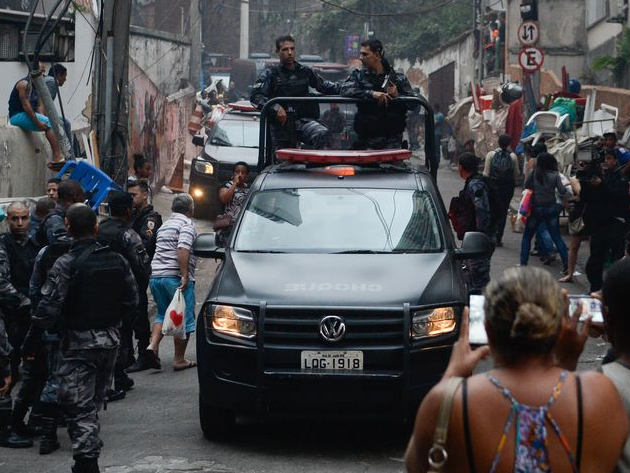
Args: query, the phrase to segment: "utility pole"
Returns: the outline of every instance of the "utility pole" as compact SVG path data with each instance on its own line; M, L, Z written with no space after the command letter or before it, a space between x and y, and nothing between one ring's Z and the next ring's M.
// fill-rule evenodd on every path
M190 83L195 90L199 90L201 87L201 59L202 41L201 36L202 26L200 6L200 0L190 0L189 17L189 26L191 46L190 73Z
M247 59L249 55L249 0L241 0L240 21L240 42L239 57L242 59Z
M97 52L95 71L99 72L93 96L96 107L96 126L100 159L102 170L115 179L117 183L124 184L127 177L128 108L128 72L131 0L103 0L103 22L102 33L105 37L100 39L101 48Z

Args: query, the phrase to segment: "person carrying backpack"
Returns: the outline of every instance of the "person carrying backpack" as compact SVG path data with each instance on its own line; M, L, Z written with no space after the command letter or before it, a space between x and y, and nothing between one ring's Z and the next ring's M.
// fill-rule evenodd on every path
M499 214L499 219L496 226L496 246L503 246L502 241L507 215L511 201L514 195L515 181L519 174L519 170L517 158L515 154L510 152L508 148L511 142L511 136L504 134L499 137L499 148L488 153L485 162L483 174L490 179L490 184L496 192L500 203Z
M494 244L496 230L498 203L495 192L491 187L487 178L478 173L478 167L479 160L473 153L464 153L460 156L459 165L459 173L461 178L465 179L465 184L458 197L454 197L450 204L449 215L458 237L461 240L466 232L474 231L481 232L487 235ZM480 295L482 289L486 286L490 279L490 256L483 258L465 260L469 282L469 291Z

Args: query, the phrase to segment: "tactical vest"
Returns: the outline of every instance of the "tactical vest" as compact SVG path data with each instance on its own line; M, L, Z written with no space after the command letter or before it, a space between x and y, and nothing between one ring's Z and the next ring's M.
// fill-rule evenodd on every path
M108 218L99 225L97 240L101 245L110 247L114 251L128 258L128 254L126 249L123 245L123 236L128 227L121 221L117 219Z
M357 113L355 114L354 123L355 130L360 137L396 137L402 134L405 128L406 120L407 106L403 103L390 103L386 107L379 104L374 100L370 99L361 102L357 104ZM385 91L382 87L382 82L385 75L368 74L365 70L361 70L358 76L359 80L366 91ZM390 81L396 84L400 88L400 84L397 80L397 75L393 72L390 76Z
M9 259L11 284L22 294L27 297L29 296L29 290L30 278L33 270L36 257L38 252L38 248L34 242L30 238L26 245L22 246L16 242L10 233L3 233L0 237L7 251Z
M309 74L308 69L296 63L296 68L292 71L287 70L277 65L272 72L275 79L275 89L274 97L309 97ZM302 102L291 104L282 104L283 108L292 108L296 114L296 118L306 118L319 119L319 105L316 103L308 103Z
M71 239L66 239L54 242L47 246L43 253L38 266L40 280L44 282L48 274L48 273L58 258L69 251L73 242Z
M124 292L125 276L125 267L122 258L109 248L93 244L77 256L70 266L71 276L64 314L64 327L70 330L80 330L103 329L116 326L121 320L121 299Z
M46 223L48 219L54 215L60 216L62 219L65 218L66 211L57 206L48 213L42 221L40 225L37 229L35 235L35 239L37 243L41 247L45 246L49 244L47 235L46 234Z

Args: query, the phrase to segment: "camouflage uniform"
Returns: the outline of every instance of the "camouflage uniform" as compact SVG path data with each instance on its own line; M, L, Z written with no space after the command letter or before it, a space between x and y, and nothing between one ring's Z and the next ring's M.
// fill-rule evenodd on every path
M11 364L12 384L16 383L20 377L19 369L21 360L21 353L20 349L30 325L30 314L31 302L29 298L29 282L38 248L36 241L26 236L16 236L9 233L5 233L0 236L0 307L6 315L5 322L10 343L15 348L11 355ZM43 384L43 363L40 359L39 367L33 363L26 367L24 380L28 386L37 389L31 381L32 377L39 378L40 389ZM36 397L37 393L25 393L24 382L18 397L22 399Z
M42 223L36 232L36 239L39 245L43 247L60 239L66 238L68 234L64 219L65 219L66 208L61 203L57 203L56 207L45 217Z
M466 207L471 209L471 213L468 227L465 231L475 231L484 233L489 237L494 246L496 236L491 214L489 193L490 191L489 186L480 174L473 174L466 179L464 188L460 193L460 198L466 202ZM488 257L465 260L468 275L470 292L480 294L482 289L486 286L490 279L490 262L491 256Z
M85 314L93 313L94 307L87 306L78 308L70 296L73 284L83 284L82 289L86 286L85 278L73 277L71 273L93 263L84 261L76 263L91 248L90 259L94 262L96 253L102 251L100 258L106 257L125 276L119 281L109 281L118 293L107 292L99 296L110 304L115 304L119 313L110 315L121 321L129 321L135 316L138 298L135 281L128 263L109 249L98 246L92 237L75 241L69 253L60 257L53 266L41 291L42 298L33 315L33 325L46 330L56 328L62 332L59 398L68 426L68 431L73 443L73 455L77 465L96 461L100 455L99 424L97 413L103 402L106 390L111 384L116 354L120 341L119 323L101 328L68 328L81 324L90 324L91 317L69 319L69 310L73 307ZM84 301L80 290L73 294ZM93 293L99 288L92 288ZM79 268L73 268L78 263Z
M147 290L151 270L150 260L141 238L135 230L128 228L123 220L116 218L107 218L99 224L98 243L106 245L124 257L130 265L139 293ZM134 362L133 358L132 325L136 319L124 323L121 329L121 342L116 363L115 384L117 390L128 390L124 386L134 384L127 380L124 369ZM150 332L146 332L146 344L141 353L145 350L149 342Z
M357 98L365 100L357 104L357 112L354 119L354 127L359 140L352 146L356 149L399 149L402 145L402 136L405 126L408 107L404 101L391 101L387 106L379 104L372 96L373 92L386 92L387 87L383 87L385 80L396 85L399 95L413 97L414 93L404 73L393 71L388 64L380 75L366 68L355 70L341 86L341 95L345 97Z
M262 71L250 94L250 102L260 110L270 99L280 97L308 97L310 88L327 95L336 95L340 92L338 84L323 79L310 68L295 62L294 69L287 69L281 65L273 66ZM275 148L297 147L298 140L315 149L321 149L330 145L330 134L326 127L317 121L319 117L319 105L315 103L300 102L292 104L288 103L276 104L273 108L276 114L281 107L287 111L287 122L282 126L273 120L272 130Z

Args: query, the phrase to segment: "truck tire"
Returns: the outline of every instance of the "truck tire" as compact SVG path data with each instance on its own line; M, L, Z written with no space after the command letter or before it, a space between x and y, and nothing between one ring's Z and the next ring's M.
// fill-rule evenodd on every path
M206 438L210 440L224 440L234 432L235 426L235 415L233 411L213 406L203 401L200 396L199 403L199 414L201 430Z

